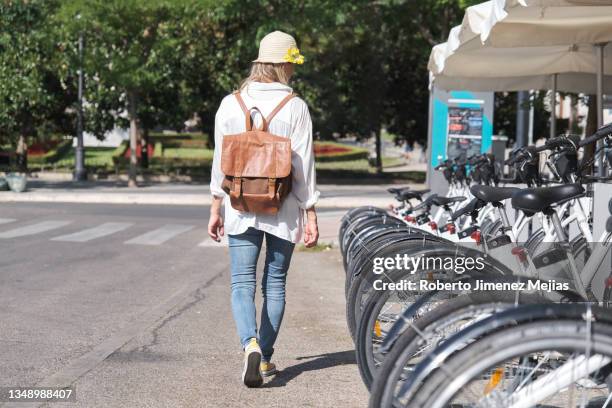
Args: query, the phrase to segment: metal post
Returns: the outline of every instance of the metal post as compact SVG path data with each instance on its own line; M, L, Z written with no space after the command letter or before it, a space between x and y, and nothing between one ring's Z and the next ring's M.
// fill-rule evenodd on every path
M530 106L529 111L529 115L528 138L528 145L533 145L534 143L534 106L535 92L532 90L530 90L529 93Z
M83 129L83 80L84 82L83 73L83 49L84 45L83 34L81 33L78 40L79 67L78 80L78 95L77 118L77 126L76 133L77 143L75 151L75 170L72 178L76 181L82 181L87 179L87 174L84 163Z
M529 99L529 95L528 91L519 91L517 94L517 101L516 124L516 147L522 147L526 146L528 129L529 113L527 106L526 106Z
M550 131L550 137L556 137L556 107L557 85L557 74L553 74L552 77L551 101Z
M600 43L595 46L597 50L597 125L598 128L603 125L603 87L604 65L604 47L608 44L604 43ZM604 163L603 140L598 141L597 150L601 149L597 165L598 165L598 172L599 176L605 176Z

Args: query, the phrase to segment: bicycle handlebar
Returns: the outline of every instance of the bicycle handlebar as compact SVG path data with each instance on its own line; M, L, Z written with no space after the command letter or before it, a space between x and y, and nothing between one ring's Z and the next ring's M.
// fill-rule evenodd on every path
M477 166L488 163L487 162L487 157L483 155L479 155L481 156L475 156L469 159L468 163L473 166Z
M505 165L513 165L521 161L533 159L536 153L542 152L548 149L545 145L539 147L531 146L527 146L523 148L515 154L515 156L505 161Z
M567 146L576 149L580 142L579 136L575 135L569 135L566 137L556 137L546 140L545 145L546 149L553 149L565 147Z
M600 128L592 135L584 139L579 142L579 147L582 147L593 143L611 134L612 134L612 123L608 123L610 124L605 125Z

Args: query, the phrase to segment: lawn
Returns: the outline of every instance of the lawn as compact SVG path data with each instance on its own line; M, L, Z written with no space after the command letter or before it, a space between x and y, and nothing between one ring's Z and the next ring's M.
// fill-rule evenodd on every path
M204 178L209 173L213 158L213 150L201 147L201 140L185 139L184 144L176 143L176 137L172 143L156 143L155 154L151 157L148 172L154 174L198 174ZM376 174L375 168L371 166L366 158L359 158L353 161L346 153L336 157L318 158L316 162L317 175L319 179L335 180L341 179L366 181L371 178L378 178L382 176ZM121 170L125 171L129 163L124 157L125 146L118 148L96 147L86 147L85 152L85 165L91 170L106 172L115 172L115 161ZM74 165L75 157L74 149L70 147L56 159L47 162L34 160L30 161L29 166L31 170L50 170L71 171ZM388 173L381 177L397 179L421 179L423 175L408 173ZM386 167L398 164L401 159L393 158L383 158L383 165ZM363 157L360 151L356 151L356 157ZM322 143L324 147L335 145ZM319 153L325 155L325 152ZM118 156L121 160L117 160Z
M115 148L111 147L87 147L85 150L85 166L91 168L96 168L113 169L113 162L112 158ZM32 170L39 168L50 169L72 169L75 162L75 151L72 147L56 161L51 163L40 163L35 160L29 160L28 166Z
M200 165L206 165L212 163L213 155L213 150L210 149L200 148L174 147L163 149L163 153L162 157L166 159L182 159L201 160Z
M369 165L368 160L364 159L359 160L343 161L316 162L316 170L327 170L331 171L338 170L364 172L369 172L375 170Z

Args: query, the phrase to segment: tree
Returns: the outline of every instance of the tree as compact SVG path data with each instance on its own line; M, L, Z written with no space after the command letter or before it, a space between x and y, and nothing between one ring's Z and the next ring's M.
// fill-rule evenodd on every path
M465 6L472 3L460 0L357 0L350 2L335 0L225 0L215 2L202 0L73 0L44 2L37 0L26 4L44 9L50 17L41 37L60 52L50 53L65 63L47 65L61 87L60 96L73 104L77 61L76 42L81 32L85 38L85 65L86 83L85 128L100 137L115 126L130 126L130 148L134 153L141 135L158 126L182 128L183 122L198 113L205 133L212 134L215 113L221 98L238 86L256 55L259 39L276 28L295 35L307 60L305 65L299 67L293 86L310 105L316 132L320 138L330 138L337 134L349 134L364 138L375 136L377 143L377 167L381 169L380 132L385 128L408 142L425 140L429 96L426 64L432 45L445 40L449 29L460 20ZM24 97L19 100L65 111L66 103L47 100L48 93L44 92L37 98ZM56 126L62 123L49 109L25 110ZM27 74L34 79L20 89L35 92L42 76L35 70ZM137 168L136 154L131 154L130 179L134 184ZM36 51L22 60L31 64L47 53Z
M167 124L170 115L173 123L186 118L189 114L177 108L183 106L175 102L180 99L180 64L182 56L180 50L180 30L176 30L182 19L188 17L182 13L187 2L146 0L72 0L64 3L59 16L65 28L64 41L70 42L81 32L85 33L85 69L87 80L86 100L100 112L95 116L86 118L87 128L93 127L97 132L104 132L124 121L122 115L127 114L130 130L130 158L129 185L135 185L138 165L136 150L140 140L140 127L145 126L145 132L159 124Z
M426 65L432 45L446 40L449 28L460 22L466 2L452 0L402 1L392 0L373 2L363 0L352 2L349 7L334 3L336 21L322 28L322 38L316 42L321 45L314 49L313 64L307 68L306 77L314 83L321 83L314 105L324 103L325 110L315 111L318 126L329 133L333 131L354 134L361 137L375 136L377 149L377 169L382 170L380 146L382 129L386 128L400 138L409 142L426 139L429 94Z
M66 66L64 55L53 38L53 26L46 17L55 11L58 5L56 1L33 0L26 2L0 2L0 101L0 139L18 146L23 150L27 139L53 132L67 132L74 128L74 115L67 109L74 104L75 96L74 90L66 85L60 74ZM25 161L21 161L23 165L20 171L25 171Z

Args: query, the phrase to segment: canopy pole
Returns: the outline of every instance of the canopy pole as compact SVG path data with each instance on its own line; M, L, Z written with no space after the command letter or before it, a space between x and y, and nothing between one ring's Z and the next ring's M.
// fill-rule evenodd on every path
M556 107L557 85L557 75L556 73L552 75L551 103L550 130L550 137L556 137Z
M597 126L599 129L603 124L603 84L604 62L604 48L606 43L595 44L597 52ZM599 155L598 164L598 172L599 176L605 176L604 167L604 153L602 150ZM603 148L603 140L599 140L597 148L598 150Z
M517 101L516 124L516 147L523 147L527 145L528 135L529 117L529 113L527 105L529 100L529 95L528 91L519 91L517 94Z
M534 90L530 90L529 93L529 100L530 104L529 113L528 139L528 145L533 145L534 143L534 104L535 94Z

